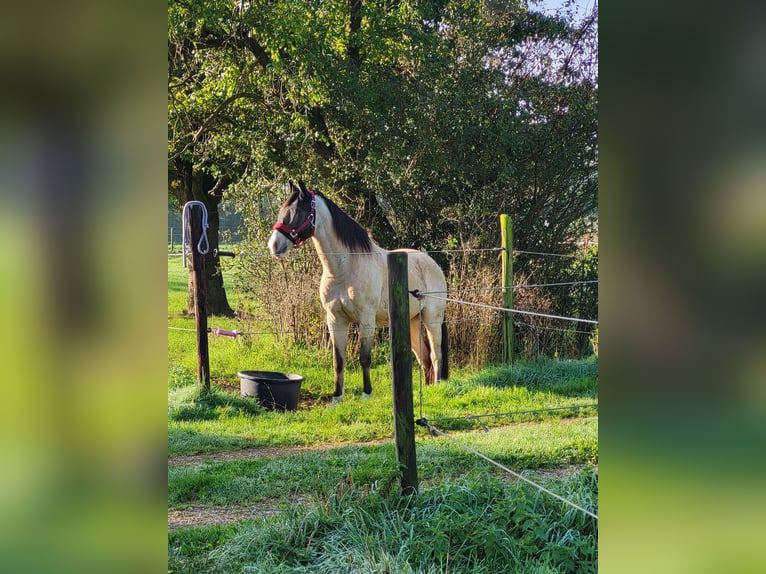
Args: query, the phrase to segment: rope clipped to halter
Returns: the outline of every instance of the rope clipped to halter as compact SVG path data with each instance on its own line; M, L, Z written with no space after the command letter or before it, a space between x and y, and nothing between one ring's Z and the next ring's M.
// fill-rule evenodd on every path
M279 222L275 223L272 229L279 231L289 239L296 248L301 246L310 238L314 235L315 227L316 205L316 196L314 190L309 190L311 201L310 213L306 220L296 228L292 228L283 222Z

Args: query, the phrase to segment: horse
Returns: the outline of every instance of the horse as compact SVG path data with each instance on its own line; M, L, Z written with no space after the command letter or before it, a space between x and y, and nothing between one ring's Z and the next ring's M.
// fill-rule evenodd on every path
M360 358L363 374L363 400L370 399L372 392L370 377L371 351L376 326L388 325L388 284L387 251L375 243L364 228L321 192L307 189L302 180L297 186L290 180L291 193L280 209L268 243L269 254L279 259L285 256L291 248L299 248L311 238L323 268L320 285L320 299L326 314L326 321L333 349L334 389L331 404L339 403L344 398L344 374L349 324L358 324L361 338ZM444 319L445 301L431 297L420 301L411 294L409 303L411 346L428 384L448 379L447 331ZM440 266L426 253L410 249L397 249L408 254L408 289L424 292L446 291L446 280ZM421 322L428 337L422 337Z

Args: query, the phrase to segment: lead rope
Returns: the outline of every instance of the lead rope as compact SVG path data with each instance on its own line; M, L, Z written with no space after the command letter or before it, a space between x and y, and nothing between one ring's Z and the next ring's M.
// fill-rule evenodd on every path
M188 208L195 206L199 206L202 210L202 233L199 241L197 245L197 252L203 255L209 253L209 244L206 231L208 227L208 215L206 207L204 203L200 201L194 200L186 203L183 208L182 217L182 241L183 263L183 267L187 268L187 239L186 235L187 231L187 226ZM204 241L205 248L201 247Z

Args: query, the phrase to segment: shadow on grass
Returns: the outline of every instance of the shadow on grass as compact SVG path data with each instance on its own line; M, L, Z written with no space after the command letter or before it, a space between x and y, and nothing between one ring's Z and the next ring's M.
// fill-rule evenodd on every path
M189 401L175 406L171 406L169 410L170 419L176 421L195 421L214 420L241 415L257 415L266 411L255 399L220 391L213 388L208 389L200 388L191 396Z
M500 388L515 387L523 387L532 390L547 391L569 397L586 396L596 396L598 389L598 361L595 356L587 359L561 361L546 359L534 362L517 363L486 368L479 374L470 378L470 382L478 386L484 386Z
M168 431L168 452L171 454L193 454L218 452L222 450L234 450L246 448L251 445L251 441L245 437L210 433L197 431L189 429L170 428Z

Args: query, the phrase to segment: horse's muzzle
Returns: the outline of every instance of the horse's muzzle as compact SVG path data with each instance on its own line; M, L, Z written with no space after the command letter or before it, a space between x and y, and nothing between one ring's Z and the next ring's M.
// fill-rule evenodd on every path
M274 230L268 242L268 247L270 254L274 257L279 259L285 256L286 254L293 245L280 233Z

